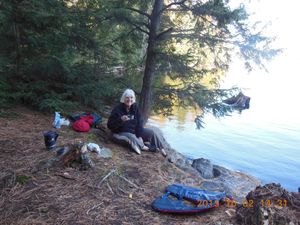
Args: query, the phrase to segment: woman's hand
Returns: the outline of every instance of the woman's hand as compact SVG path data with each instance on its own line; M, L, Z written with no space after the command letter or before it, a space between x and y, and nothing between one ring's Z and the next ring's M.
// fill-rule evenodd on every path
M127 115L123 115L122 117L121 115L121 120L124 122L130 120L128 116Z

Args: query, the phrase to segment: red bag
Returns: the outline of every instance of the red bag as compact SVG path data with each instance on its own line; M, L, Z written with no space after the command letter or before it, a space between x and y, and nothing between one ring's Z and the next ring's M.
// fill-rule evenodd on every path
M78 119L80 120L75 121L72 126L72 127L75 131L82 132L88 132L90 129L90 124L86 121L83 119Z
M89 125L92 125L94 120L94 117L92 115L89 115L85 116L80 116L80 120L83 120L89 123Z

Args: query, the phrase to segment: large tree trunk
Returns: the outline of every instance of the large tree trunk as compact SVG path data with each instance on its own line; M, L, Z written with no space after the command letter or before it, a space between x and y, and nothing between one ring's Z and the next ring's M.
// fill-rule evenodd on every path
M153 9L151 14L150 25L148 44L147 51L146 61L143 80L139 104L140 103L141 114L144 119L145 124L149 116L151 104L151 86L155 69L155 61L156 55L155 50L157 33L160 27L161 15L161 11L163 7L163 0L155 0L154 3Z

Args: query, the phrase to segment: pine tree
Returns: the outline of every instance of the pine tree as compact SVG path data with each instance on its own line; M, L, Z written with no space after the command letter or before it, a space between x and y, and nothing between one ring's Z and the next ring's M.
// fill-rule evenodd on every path
M170 98L165 103L169 102L169 106L173 104L174 100L183 104L187 102L197 102L200 107L213 110L216 114L223 114L218 109L215 103L220 100L220 97L229 94L228 90L215 90L200 82L209 75L212 77L210 80L214 87L218 87L218 83L220 76L228 70L229 63L234 52L238 51L245 61L246 68L250 69L255 65L264 66L264 60L269 59L279 51L270 48L271 39L258 32L251 29L248 19L248 14L242 5L236 9L229 8L229 1L223 0L196 1L178 0L162 1L164 0L154 0L151 5L143 5L144 8L139 7L138 1L128 2L129 6L123 3L122 11L126 10L131 12L131 14L123 14L123 19L142 33L147 35L147 48L140 101L140 105L143 116L147 119L153 102L153 96L159 100ZM177 85L166 84L158 90L154 90L153 83L155 79L160 80L159 76L167 76L173 80ZM132 20L125 16L135 14L138 19Z

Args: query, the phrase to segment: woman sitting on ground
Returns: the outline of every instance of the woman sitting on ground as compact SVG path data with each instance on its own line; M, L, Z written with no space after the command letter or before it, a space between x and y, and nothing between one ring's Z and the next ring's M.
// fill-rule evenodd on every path
M144 128L142 119L137 106L135 102L136 99L134 91L130 89L126 89L123 94L120 100L121 103L116 106L112 111L107 124L108 128L113 132L113 137L118 140L127 142L136 153L141 154L141 150L148 151L150 146L151 151L152 150L160 151L165 157L167 152L163 149L163 145L158 136L154 131L148 128ZM149 143L149 147L144 144L144 141Z

